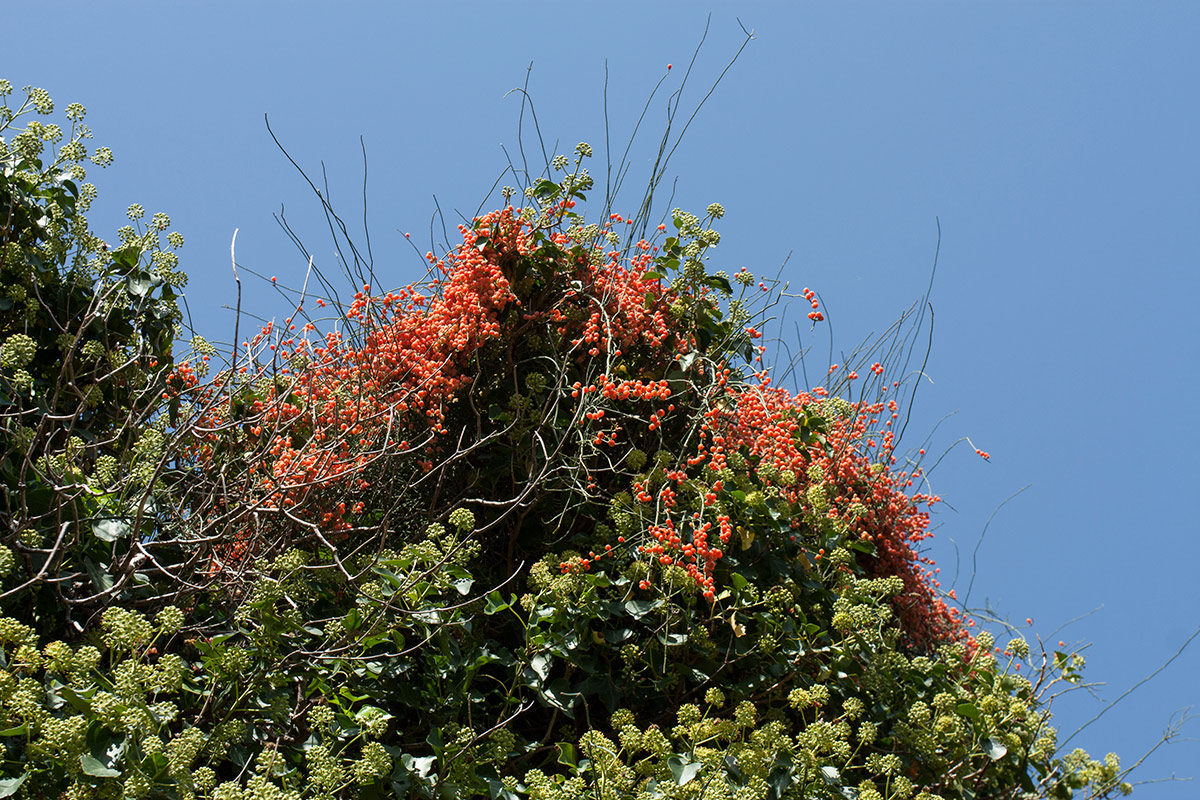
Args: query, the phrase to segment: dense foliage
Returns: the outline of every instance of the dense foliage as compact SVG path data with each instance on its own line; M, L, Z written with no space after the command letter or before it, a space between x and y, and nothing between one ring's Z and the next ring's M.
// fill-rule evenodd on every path
M177 233L160 248L166 217L122 231L115 251L88 232L82 125L47 159L62 130L36 121L15 129L20 113L53 110L46 93L29 89L25 106L4 110L0 202L0 419L5 495L0 511L0 739L5 749L0 797L211 798L218 800L319 797L662 798L990 798L1104 796L1125 789L1117 760L1058 753L1046 705L1060 683L1078 681L1079 658L975 633L939 589L921 549L935 497L921 493L921 468L896 451L897 391L886 360L839 376L861 390L854 402L824 388L794 394L771 385L757 316L770 292L744 269L732 276L706 268L724 210L714 203L702 218L676 209L656 230L645 215L585 218L587 144L524 189L524 208L508 205L461 227L462 243L429 259L428 281L387 292L364 283L346 305L299 291L287 318L238 343L226 367L207 373L216 349L197 336L184 355L175 300ZM814 292L805 291L814 325L824 319Z

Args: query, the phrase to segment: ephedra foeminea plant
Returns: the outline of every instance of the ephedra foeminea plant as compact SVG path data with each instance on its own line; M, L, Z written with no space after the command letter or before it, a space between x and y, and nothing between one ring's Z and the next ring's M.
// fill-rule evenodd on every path
M344 315L347 330L306 338L295 314L282 335L266 326L247 347L271 354L276 371L258 358L201 396L207 408L194 454L215 474L231 417L257 453L235 506L260 510L214 557L232 567L300 550L385 609L429 576L380 575L377 566L435 520L471 535L443 549L448 562L470 552L473 566L456 579L465 599L452 607L477 612L455 648L474 642L477 669L489 679L470 704L439 696L448 731L461 738L455 761L433 744L429 772L407 778L428 787L517 779L509 793L567 791L562 780L602 781L595 752L537 790L519 782L544 749L597 714L630 708L643 743L651 724L681 735L663 751L607 741L622 792L671 778L681 794L701 776L724 785L847 788L869 781L898 796L923 784L945 788L965 774L998 796L1017 791L1032 751L1048 761L1054 742L1034 698L1064 664L1049 664L1037 687L997 663L940 596L918 548L928 533L928 496L907 494L920 473L894 469L895 400L851 404L821 389L793 394L772 386L748 300L761 291L747 273L709 275L703 266L720 205L701 218L677 211L656 235L621 246L628 220L617 214L591 224L576 210L587 185L581 177L582 145L573 172L533 186L530 210L505 207L461 227L462 244L440 258L430 253L432 284L375 294L364 285ZM724 743L715 752L754 752L750 725L719 717L719 703L688 724L675 716L713 690L761 708L779 735L755 772L704 756L704 742ZM472 754L500 730L515 738L502 767ZM892 707L911 691L927 684L929 716ZM483 730L460 721L491 701L498 710ZM851 724L870 709L877 715L856 742ZM922 725L953 736L955 749L924 737ZM1114 783L1118 772L1086 761L1098 781ZM468 599L477 580L489 589L481 605ZM463 774L436 773L438 760L462 765ZM1062 769L1046 766L1045 784L1066 780ZM818 712L802 721L808 691ZM801 735L833 737L819 747Z

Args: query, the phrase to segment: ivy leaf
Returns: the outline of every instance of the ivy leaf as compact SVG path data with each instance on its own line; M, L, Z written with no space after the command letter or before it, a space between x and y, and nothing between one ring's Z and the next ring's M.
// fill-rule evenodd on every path
M114 578L105 569L106 565L99 565L86 556L84 556L83 560L90 579L95 587L102 591L108 591L114 584Z
M661 605L663 601L660 598L653 601L647 600L629 600L624 605L626 612L636 619L640 619L645 616L651 611Z
M0 798L9 797L16 793L19 788L26 779L29 773L26 773L17 778L11 778L0 780Z
M768 800L780 800L793 782L794 773L792 760L785 752L776 758L775 763L768 776L767 782L769 787Z
M96 777L119 777L121 772L107 766L92 755L87 754L80 756L81 768L85 774Z
M144 298L155 287L151 276L147 273L142 272L129 275L126 279L126 287L129 294L139 298Z
M700 762L685 763L679 756L673 756L667 761L678 786L683 786L693 780L702 766Z
M559 679L537 691L540 699L551 707L559 709L570 718L574 719L573 705L580 696L578 692L571 692L566 689L566 683L563 679Z
M661 632L658 635L659 641L668 647L678 646L684 644L688 638L686 634L674 632L669 633Z
M418 758L406 753L401 756L401 761L404 768L410 772L416 773L421 778L425 778L429 773L436 759L432 756Z
M571 743L565 742L559 742L557 745L559 752L558 763L572 768L576 767L578 760L578 756L575 747Z
M959 715L975 720L980 719L980 713L977 707L970 703L961 703L957 705L956 710Z
M534 194L539 197L543 198L550 197L558 193L560 189L559 185L552 181L545 179L540 179L534 188Z
M624 641L633 635L634 631L630 628L621 628L621 629L605 631L603 635L604 640L612 644L616 644Z
M112 252L112 258L114 266L119 267L119 274L126 274L137 268L140 255L140 249L135 246L128 246Z
M494 590L487 596L484 610L484 614L489 616L510 608L511 604L505 601L499 591Z
M549 653L539 653L532 658L530 664L533 671L544 681L548 677L553 659Z
M723 292L728 293L732 293L732 288L730 283L726 278L716 275L708 277L705 282L709 287L718 289Z
M93 534L99 539L106 542L112 542L129 535L131 527L127 518L111 518L94 521L92 525Z
M989 738L984 741L984 753L992 760L998 760L1004 757L1008 751L1006 746L995 738Z

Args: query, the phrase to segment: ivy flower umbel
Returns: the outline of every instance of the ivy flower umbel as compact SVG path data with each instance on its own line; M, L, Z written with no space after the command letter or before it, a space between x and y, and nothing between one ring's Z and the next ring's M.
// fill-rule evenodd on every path
M370 742L364 746L360 758L354 763L353 767L355 782L361 785L368 785L390 774L392 770L392 760L384 745L377 742Z
M48 115L54 112L54 102L47 91L41 88L27 86L24 90L37 113L41 115Z
M177 632L182 628L184 621L184 612L175 606L167 606L160 611L156 617L156 621L160 631L164 635L171 635Z
M1007 651L1017 658L1027 658L1030 651L1028 641L1022 637L1016 637L1008 642L1006 646Z
M102 616L102 624L107 632L104 637L105 644L112 649L132 650L149 642L153 635L153 627L141 614L115 606L107 609Z
M449 516L448 522L461 533L468 533L474 530L476 522L474 513L468 509L464 508L456 508Z
M36 342L30 337L23 333L17 333L7 338L0 347L0 366L9 369L20 369L26 367L32 360L36 352Z

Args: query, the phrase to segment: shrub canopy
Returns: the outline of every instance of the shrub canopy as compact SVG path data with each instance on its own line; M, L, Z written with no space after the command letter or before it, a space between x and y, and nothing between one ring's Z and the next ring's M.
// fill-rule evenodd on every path
M1078 681L1078 659L970 632L920 552L936 497L922 493L922 468L897 450L898 390L885 362L839 372L858 400L822 388L789 393L762 364L761 315L770 291L749 274L708 270L721 205L696 216L677 209L656 229L645 216L586 218L588 146L558 159L511 204L460 227L461 243L429 259L428 280L388 292L364 282L346 304L298 290L294 307L235 346L227 364L209 374L217 349L199 337L182 344L174 291L182 284L165 215L122 231L115 251L87 231L81 122L51 160L42 149L64 135L37 121L15 129L20 114L53 109L44 93L29 89L27 105L6 111L0 187L2 537L0 611L0 797L271 798L345 797L634 798L987 798L1105 796L1123 788L1118 762L1058 753L1046 705L1059 681ZM818 299L806 289L814 325L824 320Z

